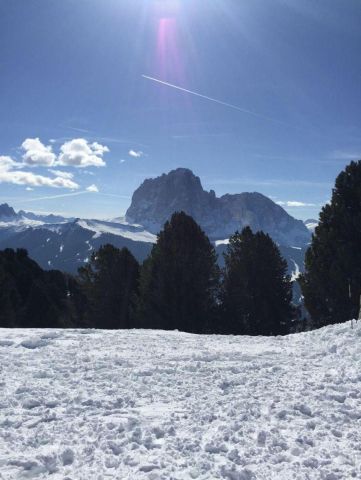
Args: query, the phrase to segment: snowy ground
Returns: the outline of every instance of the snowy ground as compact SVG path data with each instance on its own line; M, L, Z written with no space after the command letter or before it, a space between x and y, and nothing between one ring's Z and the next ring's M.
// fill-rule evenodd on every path
M280 338L248 337L197 336L174 332L140 331L104 332L100 331L0 330L0 479L42 478L67 480L118 479L192 479L267 480L314 479L328 480L361 478L361 324L352 330L350 323L330 327L314 332Z

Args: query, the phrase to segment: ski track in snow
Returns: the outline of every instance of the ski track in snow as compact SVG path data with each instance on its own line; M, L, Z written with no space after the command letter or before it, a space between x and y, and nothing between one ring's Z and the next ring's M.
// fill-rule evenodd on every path
M173 479L284 480L331 480L361 478L361 323L352 328L349 322L312 332L280 337L199 336L175 332L146 331L48 330L0 329L0 479L128 479L169 480Z

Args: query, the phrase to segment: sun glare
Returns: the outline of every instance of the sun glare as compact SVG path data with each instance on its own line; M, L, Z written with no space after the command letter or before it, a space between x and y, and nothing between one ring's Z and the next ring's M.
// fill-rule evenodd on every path
M178 0L156 0L155 5L156 13L163 16L170 16L175 14L179 11L181 6L181 2Z

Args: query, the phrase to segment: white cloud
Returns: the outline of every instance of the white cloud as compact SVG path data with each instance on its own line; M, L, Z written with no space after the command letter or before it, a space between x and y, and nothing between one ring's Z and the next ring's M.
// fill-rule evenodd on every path
M52 146L46 146L41 142L39 138L28 138L22 143L21 147L25 152L22 157L25 163L30 166L51 166L55 164L56 159L56 155L52 151Z
M90 143L86 140L82 138L78 138L66 141L62 144L58 157L53 151L51 146L47 146L42 143L39 138L26 138L21 146L24 152L22 156L22 162L18 162L9 156L0 156L0 183L10 183L20 185L25 185L29 188L43 186L55 188L62 188L74 190L80 187L74 180L74 175L66 171L49 168L48 171L53 176L41 175L37 175L30 171L23 170L27 167L52 167L56 166L91 167L97 167L106 166L102 156L107 152L109 152L109 148L97 142ZM90 185L85 191L98 192L96 185Z
M109 148L100 144L97 142L93 142L90 146L95 154L98 155L102 156L105 153L109 152Z
M130 156L135 158L139 158L143 156L145 154L141 151L135 151L131 149L128 153L129 155Z
M58 165L78 167L82 168L91 166L96 167L101 167L106 165L102 157L104 153L109 151L108 147L100 145L96 142L89 144L84 138L77 138L64 143L60 148L61 152L56 163Z
M277 205L288 207L316 207L317 205L313 203L306 203L298 201L279 201L275 203L279 204Z
M86 189L87 192L97 192L95 193L99 192L99 191L98 187L94 184L93 184L88 187Z
M49 169L49 172L56 176L66 179L71 179L75 176L72 173L59 170Z
M12 157L6 156L0 156L0 171L7 171L20 165L11 158Z
M69 179L65 179L60 177L51 178L40 175L36 175L31 172L15 170L0 170L0 183L10 183L20 185L27 185L33 187L47 186L48 187L60 188L75 189L79 188L79 185L73 181Z
M8 183L20 185L26 185L29 187L35 187L44 186L58 188L76 189L80 186L70 179L57 176L55 178L51 178L41 175L36 175L32 172L20 170L17 168L25 166L15 161L11 157L5 156L0 156L0 183Z

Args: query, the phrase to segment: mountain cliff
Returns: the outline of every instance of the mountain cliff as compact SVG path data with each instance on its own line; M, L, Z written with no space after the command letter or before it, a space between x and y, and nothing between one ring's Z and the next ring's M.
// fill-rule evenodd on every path
M152 232L157 233L162 227L165 221L169 219L174 211L183 211L192 216L202 227L211 239L225 239L248 224L255 231L262 230L269 234L278 243L284 245L304 245L310 240L310 233L302 221L294 219L281 207L267 197L259 193L242 193L217 197L214 191L207 192L203 189L199 177L195 176L191 170L183 168L179 168L157 178L145 180L139 188L134 192L131 204L126 213L126 218L128 222L140 224Z
M0 205L0 221L8 220L17 218L18 216L13 208L11 207L6 203Z

